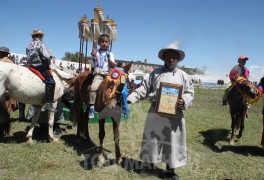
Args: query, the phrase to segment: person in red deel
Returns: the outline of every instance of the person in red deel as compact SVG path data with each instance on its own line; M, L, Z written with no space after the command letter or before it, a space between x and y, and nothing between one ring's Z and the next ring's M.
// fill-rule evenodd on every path
M238 59L238 65L234 66L231 70L229 74L229 77L231 81L227 87L224 92L224 94L222 98L222 103L218 104L221 106L223 106L227 105L227 93L231 87L238 77L243 77L247 79L248 79L249 75L249 71L245 66L247 60L249 60L248 57L244 56L240 56Z

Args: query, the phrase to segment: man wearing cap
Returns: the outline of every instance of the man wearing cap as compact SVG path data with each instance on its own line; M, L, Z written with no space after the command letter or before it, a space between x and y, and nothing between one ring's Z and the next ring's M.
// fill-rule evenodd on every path
M179 179L179 176L174 171L175 168L186 165L187 161L186 134L185 121L182 110L186 110L191 104L194 97L194 90L192 82L188 75L177 67L178 62L184 59L185 53L180 50L172 48L166 48L160 50L158 54L159 58L164 61L164 66L156 69L150 74L149 78L145 80L141 86L128 96L127 100L133 104L143 98L147 98L151 100L151 106L148 113L144 129L140 158L145 161L151 163L151 167L155 163L166 163L166 170L163 174L164 177L174 179ZM157 93L161 82L179 84L183 86L182 93L182 98L175 102L178 107L178 117L170 117L162 116L156 113L157 97Z
M50 72L50 68L49 67L51 63L52 57L52 56L46 45L42 40L44 36L44 34L40 31L42 30L33 30L33 32L31 35L33 40L31 41L26 49L27 59L27 64L31 65L30 66L29 69L30 69L34 72L39 72L45 79L44 81L46 86L45 95L44 99L42 101L46 104L45 108L51 111L56 111L56 110L52 105L54 97L55 83L55 82Z
M6 47L2 46L1 48L0 46L0 61L3 62L13 63L13 61L8 58L8 56L10 53L9 54L9 49Z
M11 111L13 111L17 110L17 104L16 100L15 100L11 98L6 94L6 95L2 97L4 97L3 101L0 104L0 119L8 119L9 121ZM9 53L9 49L6 47L2 46L1 48L0 46L0 62L9 63L13 63L13 61L8 58Z
M221 106L223 106L227 105L227 95L228 91L233 84L236 80L239 77L243 77L247 79L248 79L249 75L249 71L245 66L246 62L248 59L248 57L244 56L240 56L238 59L238 65L234 66L231 70L229 76L229 77L231 81L227 88L225 89L224 94L222 98L222 103L218 104Z

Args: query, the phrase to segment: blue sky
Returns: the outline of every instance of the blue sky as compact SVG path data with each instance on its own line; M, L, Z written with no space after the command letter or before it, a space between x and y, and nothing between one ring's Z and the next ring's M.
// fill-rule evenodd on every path
M157 56L159 50L173 43L186 53L186 57L179 65L194 68L199 68L206 67L206 71L210 74L226 74L237 62L238 56L243 55L248 56L250 60L245 64L250 70L252 76L264 76L264 52L263 48L264 36L264 23L263 19L264 5L264 1L260 0L110 0L100 0L100 5L104 10L104 17L108 15L116 21L117 25L118 40L113 44L113 52L116 59L127 60L138 60L142 61L146 58L149 63L161 64L163 63ZM26 45L31 41L31 34L34 29L40 29L45 33L44 41L52 51L56 58L63 58L65 51L74 52L79 50L78 28L77 24L82 15L87 15L89 20L93 18L93 9L97 6L98 0L6 0L1 2L0 35L0 45L9 47L12 52L25 54ZM88 47L91 51L91 42Z

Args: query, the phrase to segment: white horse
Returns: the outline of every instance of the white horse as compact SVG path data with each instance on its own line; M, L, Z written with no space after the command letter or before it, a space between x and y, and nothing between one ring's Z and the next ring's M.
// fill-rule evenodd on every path
M0 62L0 99L4 93L7 93L13 98L19 102L27 104L31 104L34 105L34 114L30 128L27 134L28 142L33 144L32 136L34 128L37 122L42 108L44 104L42 104L42 100L45 94L45 83L36 75L27 68L14 64ZM54 101L53 106L56 110L58 100L66 91L69 86L65 81L74 78L74 76L58 69L53 65L51 66L53 74L53 77L56 83L54 97ZM58 139L54 137L53 132L54 116L54 112L49 112L49 139L52 141L58 141Z

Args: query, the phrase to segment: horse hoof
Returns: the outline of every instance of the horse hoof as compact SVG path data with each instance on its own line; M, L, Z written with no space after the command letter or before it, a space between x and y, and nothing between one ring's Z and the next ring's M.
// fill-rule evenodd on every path
M122 164L123 160L123 159L124 158L120 157L116 159L118 160L115 162L119 165Z
M230 140L230 145L234 145L234 140L232 140L231 142Z
M54 143L60 142L59 141L59 139L54 137L49 139L51 140L50 141Z
M30 145L34 143L35 142L31 139L33 138L29 138L27 141L28 145L29 143Z
M98 161L99 163L97 164L102 164L102 165L106 163L105 158L103 154L100 154L98 157Z
M242 136L243 135L237 135L237 137L239 140Z

